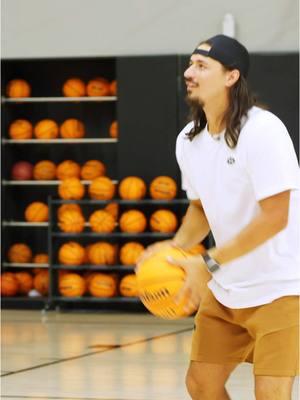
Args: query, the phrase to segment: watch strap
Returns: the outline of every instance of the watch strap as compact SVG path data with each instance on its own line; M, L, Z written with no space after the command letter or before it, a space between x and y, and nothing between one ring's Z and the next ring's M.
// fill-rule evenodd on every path
M220 270L220 265L218 264L216 260L215 260L211 257L210 257L208 253L206 253L202 255L202 256L209 272L212 273L216 272L219 268Z

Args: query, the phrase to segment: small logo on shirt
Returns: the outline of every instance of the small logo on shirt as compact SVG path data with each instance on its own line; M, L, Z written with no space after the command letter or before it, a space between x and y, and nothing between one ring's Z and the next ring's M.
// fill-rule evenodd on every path
M227 160L227 162L230 166L231 165L235 163L235 159L233 157L229 157Z

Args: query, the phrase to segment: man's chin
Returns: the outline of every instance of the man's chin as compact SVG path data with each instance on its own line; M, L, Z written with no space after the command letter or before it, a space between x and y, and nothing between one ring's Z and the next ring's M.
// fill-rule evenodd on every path
M195 105L200 106L198 105L203 106L203 102L199 97L199 96L194 95L191 93L187 93L187 95L185 99L187 103L191 106Z

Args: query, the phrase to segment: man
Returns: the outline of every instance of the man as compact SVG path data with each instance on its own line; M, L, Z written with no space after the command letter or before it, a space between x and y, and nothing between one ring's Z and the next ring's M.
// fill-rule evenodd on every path
M300 175L296 156L290 137L283 123L272 113L256 106L247 85L246 79L249 67L249 54L245 47L233 39L220 34L199 44L190 59L190 65L184 74L186 82L188 99L192 107L193 119L178 136L176 147L176 155L182 174L182 184L187 193L190 203L185 219L173 240L159 243L149 247L141 258L147 257L165 246L172 245L187 249L203 240L211 230L217 246L208 250L206 255L188 258L184 261L169 260L186 270L186 282L177 299L188 298L187 310L193 310L200 305L195 321L190 366L187 375L187 388L193 400L230 400L224 384L238 364L244 361L253 361L255 378L255 394L257 400L286 400L291 398L292 384L298 368L298 319L300 284Z

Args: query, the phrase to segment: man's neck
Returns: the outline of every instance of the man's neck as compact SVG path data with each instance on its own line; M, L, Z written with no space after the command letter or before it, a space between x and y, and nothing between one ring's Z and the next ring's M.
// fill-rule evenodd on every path
M223 119L229 106L229 102L227 98L223 98L219 97L219 98L215 100L211 103L204 106L203 109L206 116L208 129L209 133L213 134L217 134L222 132L226 127L226 121Z

